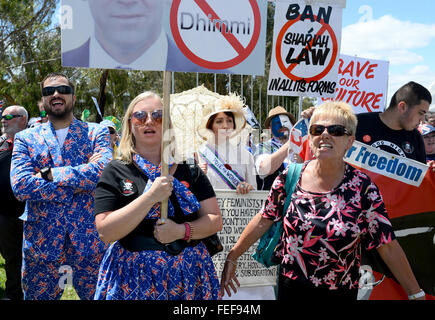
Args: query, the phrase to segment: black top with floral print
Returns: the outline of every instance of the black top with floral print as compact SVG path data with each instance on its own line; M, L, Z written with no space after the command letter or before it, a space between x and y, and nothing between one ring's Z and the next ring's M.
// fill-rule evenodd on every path
M365 246L368 250L379 247L394 240L395 238L380 191L367 175L346 163L344 178L337 188L325 193L314 193L302 189L299 181L292 196L288 210L285 215L283 226L284 232L275 251L275 258L281 260L281 274L293 280L309 283L317 287L333 289L357 289L359 277L359 270L361 254L361 245ZM286 196L285 181L287 169L277 177L262 210L262 217L277 221L281 220ZM302 172L309 163L305 162Z

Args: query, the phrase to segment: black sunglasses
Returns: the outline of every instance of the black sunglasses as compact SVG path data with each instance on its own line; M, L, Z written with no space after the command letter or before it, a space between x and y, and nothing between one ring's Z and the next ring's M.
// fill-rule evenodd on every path
M130 118L130 121L131 119L133 125L138 126L144 126L148 118L148 116L150 116L152 120L158 123L161 123L162 121L163 114L163 110L155 110L151 112L140 111L134 112Z
M59 94L71 94L73 93L73 89L69 86L65 85L60 85L62 86L57 86L55 87L51 86L42 88L42 95L45 96L50 96L54 94L56 90Z
M351 135L349 131L342 125L334 125L326 126L314 124L312 125L311 125L309 129L309 133L313 136L318 136L322 135L325 130L326 128L328 133L332 136L336 136Z
M23 117L23 115L13 115L9 114L7 115L2 115L1 118L5 120L12 120L14 118Z

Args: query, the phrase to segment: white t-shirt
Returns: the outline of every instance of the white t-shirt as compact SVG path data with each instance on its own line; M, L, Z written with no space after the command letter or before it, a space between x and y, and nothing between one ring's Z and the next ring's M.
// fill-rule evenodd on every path
M69 127L57 130L56 131L56 136L60 146L63 146L65 139L69 129Z

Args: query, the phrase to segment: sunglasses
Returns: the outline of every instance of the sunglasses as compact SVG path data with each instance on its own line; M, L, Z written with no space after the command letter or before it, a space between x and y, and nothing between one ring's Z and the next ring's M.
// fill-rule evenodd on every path
M310 126L309 131L312 136L318 136L322 135L325 130L326 129L328 133L332 136L336 136L351 135L350 133L344 126L340 125L334 125L326 126L314 124Z
M15 115L7 114L9 115L5 115L1 116L2 119L7 120L12 120L14 118L23 117L23 115Z
M134 126L144 126L149 116L150 116L152 120L159 124L162 123L163 111L164 110L155 110L151 112L140 111L134 112L130 118L131 121Z
M59 94L71 94L73 93L73 89L69 86L65 85L61 85L61 86L52 87L52 86L42 88L42 95L45 96L50 96L54 94L56 90Z

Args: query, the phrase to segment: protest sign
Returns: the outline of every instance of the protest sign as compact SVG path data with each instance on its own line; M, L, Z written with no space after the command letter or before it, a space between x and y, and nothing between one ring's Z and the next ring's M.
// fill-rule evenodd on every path
M301 118L292 128L290 134L289 141L290 139L290 148L293 152L297 154L303 159L307 159L311 158L309 155L309 151L310 149L308 143L308 133L309 119Z
M338 71L339 77L335 96L332 100L339 101L343 101L351 105L355 113L382 111L385 109L388 83L388 74L389 62L386 61L341 55L339 59L339 67ZM321 97L319 103L328 99Z
M344 160L349 163L357 167L366 169L374 173L383 175L404 183L418 187L421 183L428 169L428 166L414 160L398 156L365 144L356 140L346 154Z
M380 189L396 237L404 251L420 286L427 294L426 299L435 299L435 244L435 200L433 196L435 189L435 174L430 170L426 170L419 186L409 184L395 177L387 176L379 172L372 171L369 167L363 168L353 164L367 174ZM407 295L397 281L387 276L381 282L383 275L381 270L377 269L377 264L369 267L373 273L373 283L380 281L377 285L371 288L368 294L369 300L408 300ZM415 161L397 156L406 166L411 167L415 164Z
M236 67L232 72L243 74L251 74L264 75L264 67L266 12L266 2L254 0L241 0L237 1L227 0L205 0L189 1L173 0L170 17L171 25L171 32L175 42L183 54L196 64L206 69L221 70ZM256 65L248 61L255 49L256 55L261 54L263 62ZM255 70L249 70L238 66L246 60L245 65Z
M246 226L255 215L259 212L268 196L268 191L252 191L245 195L238 194L232 190L215 190L218 203L222 213L223 219L223 229L218 234L224 248L223 252L213 256L213 260L218 276L222 273L226 257L229 251L237 241L240 235ZM277 278L277 267L266 268L253 259L252 254L254 253L258 243L258 241L248 249L238 260L238 265L236 275L242 287L247 287L271 285L275 285Z
M83 1L63 0L61 10L62 66L116 69L222 73L232 73L252 75L263 75L265 63L265 44L267 13L267 2L256 0L206 0L184 1L180 0L164 1L155 1L146 5L139 1L125 5L114 1L101 8L96 1Z
M302 1L281 2L276 2L274 24L274 39L268 85L268 95L275 95L325 97L333 97L337 86L338 68L338 60L340 48L341 36L342 8L336 4L329 4L324 2Z

